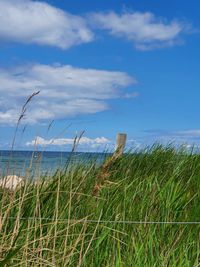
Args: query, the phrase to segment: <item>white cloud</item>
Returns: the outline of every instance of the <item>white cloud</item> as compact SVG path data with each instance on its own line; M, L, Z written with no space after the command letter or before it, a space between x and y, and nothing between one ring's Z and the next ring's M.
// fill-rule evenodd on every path
M59 48L66 49L72 46L93 41L94 37L94 33L91 29L97 30L98 28L108 30L112 35L128 39L133 42L137 49L144 50L162 47L171 46L182 41L180 35L185 32L192 31L190 25L177 20L169 21L157 17L153 14L149 12L127 12L120 14L114 12L104 13L91 13L86 17L73 15L59 8L53 6L45 2L30 0L0 0L0 40L6 42L10 41L28 44L33 43L33 44L54 46Z
M81 17L72 15L58 8L56 8L44 2L27 0L0 0L0 41L10 41L24 43L32 43L42 45L47 45L54 46L65 49L77 44L90 42L93 38L93 34L87 26L85 20Z
M176 135L180 137L184 137L189 138L187 137L192 138L200 138L200 130L198 129L190 129L192 130L179 131L175 132Z
M138 149L142 147L142 144L135 139L130 139L128 140L127 141L126 146L127 150L129 150Z
M178 145L182 145L189 148L189 146L193 146L194 144L199 146L200 142L200 130L198 129L190 129L186 130L169 131L161 130L155 130L145 131L146 135L146 140L150 143L159 142L165 144L174 143L172 144Z
M123 72L76 68L69 65L48 65L34 64L32 65L27 65L10 69L0 69L0 123L16 123L20 110L26 99L30 95L34 92L40 90L40 94L33 99L27 110L26 122L31 123L35 123L53 119L62 119L71 116L86 114L90 114L103 111L109 108L107 100L110 99L122 97L127 94L121 90L135 83L135 79Z
M31 141L26 143L26 146L37 146L41 147L52 146L56 147L55 146L59 147L64 146L73 146L74 142L74 139L72 138L63 138L49 139L45 139L39 136L38 136L33 140ZM110 140L104 137L99 137L92 139L93 138L83 137L79 140L78 146L85 147L83 148L99 149L97 148L105 149L111 142Z
M139 96L139 92L131 92L133 93L128 93L124 94L124 98L131 99L129 98L134 98Z
M171 46L179 42L181 34L189 30L189 25L176 20L168 22L166 20L155 17L155 15L149 12L142 13L140 12L127 12L120 15L114 12L107 13L96 13L92 14L91 19L92 23L101 29L105 29L109 31L111 35L119 37L125 38L133 42L136 48L141 50L145 50L162 47Z
M159 134L159 130L157 133L158 135L167 139L171 139L169 138L176 140L186 140L184 141L196 139L200 138L200 130L198 129L188 129L190 130L174 131L161 131ZM153 132L155 134L156 132L157 131Z

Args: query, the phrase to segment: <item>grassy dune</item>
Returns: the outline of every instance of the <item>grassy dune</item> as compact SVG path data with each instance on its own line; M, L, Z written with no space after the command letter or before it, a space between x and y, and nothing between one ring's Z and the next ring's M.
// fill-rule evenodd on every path
M163 147L158 145L148 150L142 151L136 154L127 154L120 158L110 160L102 166L98 166L92 163L88 165L70 165L64 170L59 170L51 177L47 178L43 177L36 183L29 182L12 192L1 189L0 207L1 211L0 232L0 266L59 266L112 267L131 266L142 267L146 266L153 267L167 266L171 267L200 266L200 224L159 224L137 223L137 221L148 222L195 222L200 221L200 155L189 153L181 149L177 151L171 147Z

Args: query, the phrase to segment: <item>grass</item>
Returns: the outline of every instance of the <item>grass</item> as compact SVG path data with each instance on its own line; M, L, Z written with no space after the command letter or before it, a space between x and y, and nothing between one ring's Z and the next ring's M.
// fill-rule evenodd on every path
M11 192L1 188L0 209L0 266L46 266L123 267L142 267L146 266L153 267L167 266L171 267L200 266L200 224L130 224L122 221L165 222L200 222L200 155L188 152L183 149L177 150L170 146L166 147L157 145L153 147L134 154L129 153L119 158L115 158L103 166L99 166L92 163L86 165L80 164L70 165L64 170L59 170L49 178L42 177L35 183L27 181L25 185Z

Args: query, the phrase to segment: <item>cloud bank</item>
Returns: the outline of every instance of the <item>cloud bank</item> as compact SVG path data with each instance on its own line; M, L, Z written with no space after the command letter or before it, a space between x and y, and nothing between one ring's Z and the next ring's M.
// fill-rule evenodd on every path
M21 66L10 69L0 69L0 123L8 124L12 124L16 123L21 108L29 95L36 91L40 90L40 94L34 98L27 111L26 123L36 123L54 119L62 119L73 116L85 114L91 114L107 110L109 107L107 100L126 96L125 88L137 82L134 78L123 72L90 69L76 68L69 65L49 65L33 64L31 65Z
M33 140L31 141L26 143L26 146L31 147L35 147L33 146L40 147L61 147L65 146L65 147L69 146L72 147L74 143L74 139L72 138L63 138L49 139L45 139L39 136L38 136ZM90 138L86 137L82 137L79 142L78 145L80 148L86 149L84 148L95 149L100 149L105 150L107 146L111 145L111 141L108 139L104 137Z
M38 136L33 140L31 141L26 143L27 146L33 146L37 145L42 146L51 145L58 146L69 145L73 145L74 141L74 139L72 138L63 138L49 139L45 139L39 136ZM103 137L100 137L93 139L86 137L82 137L79 142L80 145L91 144L98 144L102 145L103 144L107 144L110 142L107 138Z
M135 48L142 50L146 50L163 47L176 45L180 40L181 35L188 30L189 26L177 20L171 21L167 21L163 19L158 18L153 14L149 12L142 13L140 12L128 12L120 14L113 12L107 13L95 13L91 16L91 20L95 25L101 29L107 30L111 35L122 38L125 38L130 41L134 44Z
M19 0L0 0L0 40L16 42L28 44L33 43L33 44L55 46L64 49L71 47L71 46L89 42L93 40L93 32L87 27L85 19L79 16L75 16L41 1Z

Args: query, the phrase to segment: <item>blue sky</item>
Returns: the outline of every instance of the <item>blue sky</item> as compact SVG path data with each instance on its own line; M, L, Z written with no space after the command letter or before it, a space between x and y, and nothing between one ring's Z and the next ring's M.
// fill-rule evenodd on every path
M164 143L174 140L178 143L199 144L200 136L199 116L200 82L199 76L200 62L200 21L199 12L200 4L196 1L177 0L163 1L150 0L130 1L77 1L50 0L46 1L14 0L0 0L0 94L0 149L8 149L12 141L14 131L20 111L27 98L34 92L40 90L40 94L34 97L27 107L26 115L20 124L14 149L33 149L35 142L40 148L58 150L69 150L74 136L84 130L84 137L80 143L79 150L99 151L107 147L111 147L115 141L115 137L118 132L126 132L128 136L128 145L138 146L151 143L157 140ZM48 132L48 125L53 121L52 126Z

